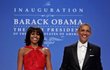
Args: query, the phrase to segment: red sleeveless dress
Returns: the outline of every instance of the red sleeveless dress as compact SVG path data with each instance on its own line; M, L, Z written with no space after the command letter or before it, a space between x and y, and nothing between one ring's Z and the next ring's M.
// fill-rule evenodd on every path
M45 54L40 51L41 48L44 48L42 47L38 47L35 49L31 46L27 46L24 48L28 48L32 49L32 50L28 52L28 53L24 55L23 59L24 65L24 70L44 70L45 65L46 63L46 59Z

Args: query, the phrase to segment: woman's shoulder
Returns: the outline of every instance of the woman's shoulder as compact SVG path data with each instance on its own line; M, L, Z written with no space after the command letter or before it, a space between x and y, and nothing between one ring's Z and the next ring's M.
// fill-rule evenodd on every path
M42 49L46 55L50 54L50 52L49 48L45 47L42 48Z
M26 50L26 46L19 48L18 53L23 54L24 54L25 50Z
M22 46L24 47L19 48L19 51L22 51L26 49L26 46Z

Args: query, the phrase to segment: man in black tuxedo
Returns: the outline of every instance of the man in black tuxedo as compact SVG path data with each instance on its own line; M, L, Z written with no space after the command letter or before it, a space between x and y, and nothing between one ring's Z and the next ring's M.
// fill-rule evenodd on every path
M103 70L102 67L100 56L101 55L100 52L101 52L99 47L95 45L88 42L89 37L91 34L91 28L89 24L82 24L81 26L80 24L80 28L79 26L77 33L78 31L79 41L78 39L77 43L71 45L64 48L64 53L62 65L61 64L60 70Z

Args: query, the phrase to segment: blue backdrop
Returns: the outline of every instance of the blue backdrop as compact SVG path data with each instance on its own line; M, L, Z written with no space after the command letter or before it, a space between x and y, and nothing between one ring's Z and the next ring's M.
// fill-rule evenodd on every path
M42 28L45 34L45 39L44 46L48 47L50 49L52 57L52 62L53 70L58 70L60 67L62 60L64 47L77 41L78 38L76 34L77 27L82 23L80 22L85 22L89 23L92 27L92 35L90 39L90 42L94 43L100 46L101 48L101 57L102 63L104 70L109 70L110 68L109 69L110 61L109 63L110 57L109 53L110 48L109 46L110 38L109 40L110 34L110 27L109 29L110 23L109 25L110 17L110 3L109 5L110 1L108 0L9 0L11 1L4 0L0 0L0 38L1 36L0 42L1 46L0 47L0 70L16 70L17 68L17 53L19 48L24 46L25 44L24 42L26 29L30 26L37 26Z

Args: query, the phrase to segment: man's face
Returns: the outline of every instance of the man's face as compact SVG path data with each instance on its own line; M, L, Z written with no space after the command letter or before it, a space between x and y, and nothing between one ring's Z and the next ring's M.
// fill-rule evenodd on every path
M88 42L87 41L88 39L91 34L91 30L89 26L85 25L83 25L79 28L78 32L79 38L82 43Z

